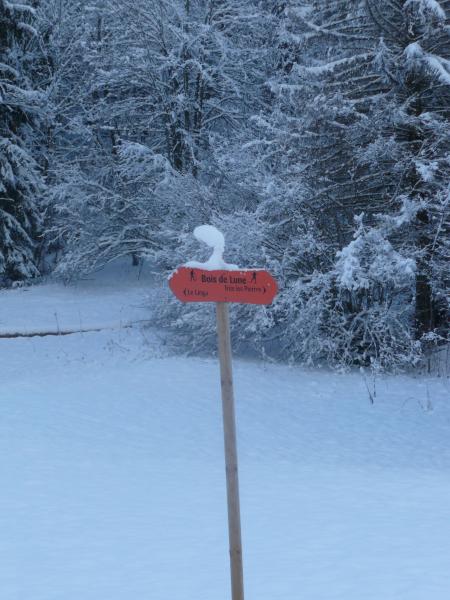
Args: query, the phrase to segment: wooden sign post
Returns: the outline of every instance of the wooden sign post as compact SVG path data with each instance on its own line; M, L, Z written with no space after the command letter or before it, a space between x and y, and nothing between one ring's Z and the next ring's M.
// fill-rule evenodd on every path
M195 229L194 235L215 249L209 263L190 263L177 269L168 280L170 288L177 298L183 302L216 302L218 345L220 367L226 475L231 582L232 600L244 600L243 568L241 530L236 425L232 367L232 353L229 320L229 302L257 304L270 304L277 293L277 283L270 274L262 270L240 270L223 262L224 239L222 234L212 226L204 225Z
M218 341L221 382L225 458L228 513L229 547L230 557L232 600L244 600L242 548L241 533L238 464L235 410L232 367L232 359L228 304L218 302L216 306Z

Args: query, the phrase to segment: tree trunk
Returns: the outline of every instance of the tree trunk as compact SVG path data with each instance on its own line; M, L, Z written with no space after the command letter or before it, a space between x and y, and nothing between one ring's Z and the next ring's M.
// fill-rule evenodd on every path
M418 243L419 247L424 253L417 265L416 284L415 324L415 336L418 340L426 333L433 330L435 321L434 316L433 305L432 290L427 271L429 239L426 231L429 223L429 217L427 211L423 209L417 213L417 226L420 230Z

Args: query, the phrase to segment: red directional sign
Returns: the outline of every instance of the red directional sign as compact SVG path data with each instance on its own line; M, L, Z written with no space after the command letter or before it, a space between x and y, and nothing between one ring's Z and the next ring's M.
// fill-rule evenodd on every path
M228 270L209 270L197 268L181 267L174 272L169 280L170 288L177 298L184 302L228 302L250 304L269 304L273 301L278 289L276 281L266 270L244 270L240 271Z

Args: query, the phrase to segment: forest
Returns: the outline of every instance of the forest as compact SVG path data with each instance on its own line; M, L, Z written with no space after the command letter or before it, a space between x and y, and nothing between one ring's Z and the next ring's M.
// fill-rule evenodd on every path
M450 552L450 0L0 0L0 555L0 600L448 600Z
M245 352L258 352L285 361L342 368L357 366L396 371L421 367L449 344L450 285L450 0L19 0L0 0L0 288L19 286L52 277L69 284L118 259L128 257L138 269L144 260L162 280L178 265L199 255L192 232L199 223L210 223L223 231L227 241L226 258L240 266L269 268L279 282L280 292L271 307L235 306L235 343ZM183 348L198 353L214 346L211 311L163 298L156 309L155 320L176 335Z

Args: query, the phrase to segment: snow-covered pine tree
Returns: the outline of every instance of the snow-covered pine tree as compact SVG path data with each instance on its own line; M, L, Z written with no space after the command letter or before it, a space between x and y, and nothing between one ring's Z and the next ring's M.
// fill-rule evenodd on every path
M268 111L255 117L256 134L252 147L257 153L257 161L266 184L258 214L265 225L265 253L282 282L281 291L274 305L268 324L274 327L274 331L267 331L268 337L279 339L277 351L282 355L309 362L323 360L337 364L368 361L361 354L358 341L347 337L348 323L360 310L342 302L335 282L334 267L337 251L352 240L355 211L376 209L369 201L366 186L367 172L355 169L353 127L358 121L365 120L372 98L378 91L374 85L378 76L366 72L370 48L374 43L362 4L340 0L325 3L315 2L285 1L281 7L274 2L272 12L277 20L274 57L267 83L269 94ZM366 86L363 94L358 90L361 85Z
M302 360L321 360L339 364L370 363L390 367L415 363L420 349L414 338L431 329L433 307L444 303L431 300L433 289L441 300L449 284L443 280L443 263L448 252L448 111L449 103L445 86L449 52L447 19L448 2L370 2L335 0L328 2L286 2L276 11L279 21L278 34L279 70L268 82L274 98L268 113L255 119L262 134L255 140L269 192L259 211L267 224L265 247L278 264L284 287L274 306L272 320L287 351ZM367 273L349 286L342 274L344 262L349 274L352 261ZM414 36L420 36L422 55L412 62L411 51L418 52ZM371 264L386 265L383 275L374 276ZM417 270L412 269L410 259L416 260ZM363 212L362 221L354 221Z
M33 26L34 11L29 2L23 1L19 2L0 0L0 284L10 284L15 281L30 278L38 275L36 252L41 220L40 203L42 192L42 183L37 165L33 156L33 139L41 102L40 94L34 90L30 77L32 56L30 50L31 40L35 34Z
M410 223L402 228L400 237L396 241L404 253L415 258L417 264L414 295L415 313L414 323L415 337L423 341L448 335L449 301L450 278L448 274L450 222L450 163L448 159L450 148L450 2L446 0L400 0L387 4L385 12L374 2L368 2L368 11L381 39L377 61L378 70L389 88L389 116L385 112L377 150L373 156L378 165L387 161L385 149L390 146L395 153L395 158L390 156L390 181L394 191L390 201L393 208L406 203L412 208Z
M366 2L366 10L371 29L378 40L376 49L371 50L370 71L377 76L376 87L380 100L372 103L366 119L355 123L353 130L355 164L366 170L372 205L375 209L371 221L376 230L383 229L393 247L407 261L414 259L416 267L411 284L397 290L387 307L391 315L403 315L400 322L411 338L410 347L422 353L428 349L429 341L443 341L448 333L446 325L449 313L448 300L449 281L445 265L448 261L449 207L448 203L450 170L447 158L450 146L449 108L450 104L449 68L450 64L449 3L424 0L399 1L386 3ZM384 288L388 289L393 280L386 274ZM400 339L397 332L391 339L395 343Z

